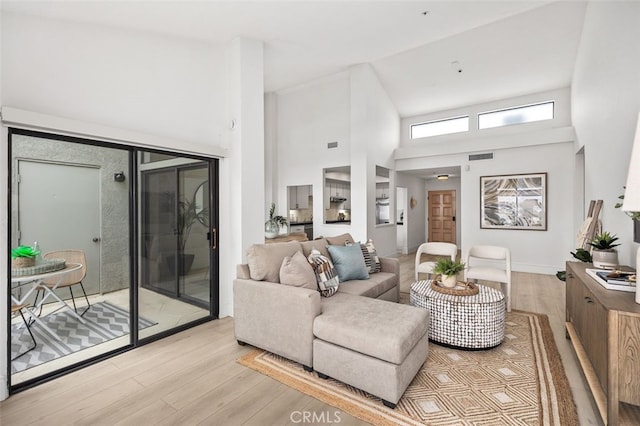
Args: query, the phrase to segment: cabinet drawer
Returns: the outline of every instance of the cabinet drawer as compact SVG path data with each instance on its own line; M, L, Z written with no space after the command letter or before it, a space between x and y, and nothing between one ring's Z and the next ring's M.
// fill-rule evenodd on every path
M618 357L619 397L620 401L626 402L635 405L640 405L640 317L624 315L619 315L619 350Z
M292 225L290 229L290 232L293 233L304 233L305 231L304 229L304 225Z

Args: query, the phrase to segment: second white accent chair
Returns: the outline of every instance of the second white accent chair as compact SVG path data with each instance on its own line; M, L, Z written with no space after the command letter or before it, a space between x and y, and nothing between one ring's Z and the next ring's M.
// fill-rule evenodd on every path
M457 256L457 246L451 243L437 242L428 242L420 245L416 253L415 264L415 279L417 282L419 273L424 273L428 275L432 275L432 271L436 261L431 261L421 262L421 255L426 254L440 256L450 256L452 260L455 260Z
M510 250L504 247L483 245L478 245L470 248L466 253L463 260L465 264L464 281L473 280L481 280L497 282L501 283L501 289L506 299L507 312L511 312L511 265Z

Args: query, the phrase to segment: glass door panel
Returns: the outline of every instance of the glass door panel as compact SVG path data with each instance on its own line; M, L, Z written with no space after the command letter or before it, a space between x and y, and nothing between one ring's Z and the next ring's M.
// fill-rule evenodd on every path
M130 150L100 145L83 140L48 134L10 129L11 158L11 247L22 245L33 246L37 240L41 253L31 271L18 267L12 268L10 294L11 306L10 357L11 387L24 386L30 382L131 344L130 283L130 264L129 190L128 181L114 180L114 170L129 176ZM52 259L63 259L67 268L57 270L56 261Z
M144 338L211 315L211 258L209 213L210 209L210 162L180 156L156 155L142 151L139 156L140 196L140 272L139 315L156 322L157 326L147 329L140 328L139 337Z

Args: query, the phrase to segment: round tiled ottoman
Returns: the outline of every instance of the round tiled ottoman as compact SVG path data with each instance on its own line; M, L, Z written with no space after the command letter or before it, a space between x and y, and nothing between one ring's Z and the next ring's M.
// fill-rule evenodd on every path
M410 293L410 305L427 309L430 313L429 339L435 342L454 347L466 349L485 349L497 346L503 341L505 328L505 300L502 292L487 286L478 285L479 293L471 296L462 296L445 294L432 289L430 280L423 280L412 283Z

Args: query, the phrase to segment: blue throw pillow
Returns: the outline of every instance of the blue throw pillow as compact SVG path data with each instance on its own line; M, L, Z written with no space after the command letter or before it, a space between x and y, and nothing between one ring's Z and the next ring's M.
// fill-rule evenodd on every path
M344 246L330 245L327 247L331 257L335 268L341 282L352 280L369 279L369 273L362 252L359 245Z

